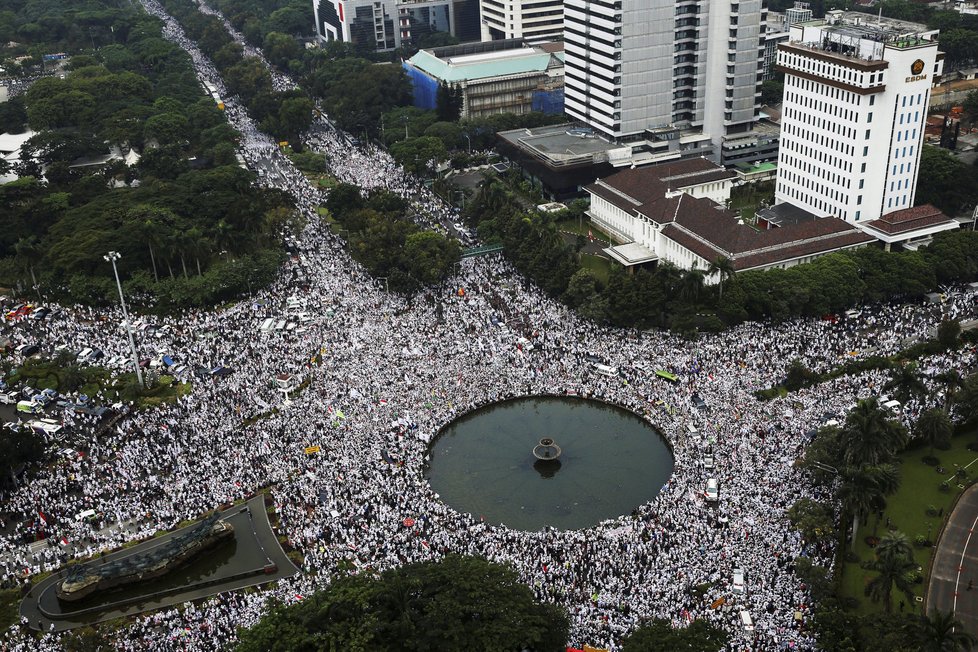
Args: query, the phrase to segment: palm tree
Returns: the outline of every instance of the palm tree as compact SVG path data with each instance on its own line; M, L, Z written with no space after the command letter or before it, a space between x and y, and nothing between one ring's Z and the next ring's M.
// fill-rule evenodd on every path
M876 555L879 560L889 559L895 557L912 558L913 554L913 547L908 537L905 533L898 531L885 533L876 547Z
M894 587L906 596L908 602L912 602L914 597L913 590L914 581L913 574L918 568L916 561L905 556L899 555L876 560L873 564L873 569L879 574L865 586L865 593L874 603L883 600L885 613L890 613L892 608L891 594Z
M507 192L505 187L499 179L494 177L489 177L481 182L478 194L473 204L482 206L485 212L492 214L498 213L503 209L507 202Z
M851 548L855 548L859 523L861 518L881 508L885 503L885 498L877 478L871 473L859 468L847 467L840 474L841 482L837 490L836 497L842 504L844 512L852 516L852 535Z
M225 251L231 249L234 238L234 228L223 219L221 219L214 225L212 239L215 245L221 250Z
M900 450L905 446L907 439L906 429L899 423L891 419L889 414L880 408L876 400L871 398L859 401L856 407L849 412L841 432L841 442L844 462L848 465L858 467L866 465L874 466L891 461Z
M730 259L723 256L718 256L715 260L710 263L707 272L707 276L711 276L714 274L719 274L718 293L718 300L722 300L722 294L725 282L733 277L735 273L733 262Z
M932 456L934 447L950 441L953 430L953 424L945 411L939 408L932 408L921 413L914 426L914 430L917 437L928 444Z
M963 379L960 373L957 369L949 369L935 376L935 380L943 384L944 388L944 400L943 407L945 412L949 412L951 404L953 400L955 391L962 386Z
M926 394L926 387L917 373L918 365L911 362L901 365L893 370L889 381L884 385L884 389L891 391L902 401L906 401L912 396L920 397Z
M963 630L962 624L954 618L953 613L935 610L928 616L922 616L915 618L908 628L917 645L920 652L963 652L973 650L978 642L975 636Z
M703 288L706 275L704 271L695 267L686 271L682 276L679 293L682 298L688 301L694 302L698 300Z
M210 245L202 230L195 225L186 232L185 243L189 253L194 256L198 273L198 277L202 275L200 260L200 255L210 250Z
M960 417L962 422L967 423L978 421L978 374L972 374L965 379L960 388L955 394L953 402L956 408L957 413Z
M21 238L15 243L14 248L16 256L24 266L25 271L29 271L32 282L32 287L37 287L37 283L34 268L34 262L40 258L41 252L40 243L37 237L33 235Z
M880 492L884 497L892 495L899 489L901 479L899 467L891 463L886 463L864 468L862 469L871 476L876 484Z

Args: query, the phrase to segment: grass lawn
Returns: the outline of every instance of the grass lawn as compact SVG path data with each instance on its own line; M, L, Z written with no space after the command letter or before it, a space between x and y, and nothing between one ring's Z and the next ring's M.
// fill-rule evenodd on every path
M607 283L611 268L612 263L609 259L599 256L587 254L581 254L580 258L581 266L592 271L597 279L602 283Z
M19 618L20 591L16 589L4 589L0 591L0 629L4 630L18 622Z
M609 236L586 220L581 223L575 219L561 221L557 223L557 227L561 231L588 236L589 229L595 238L610 242L611 240Z
M897 493L888 499L888 506L877 527L876 514L870 517L866 525L860 525L855 551L861 562L874 559L873 551L866 542L866 538L873 535L880 536L886 533L886 518L890 519L892 527L905 533L912 542L919 535L936 541L954 500L963 490L958 484L967 485L978 473L978 452L967 450L967 444L974 441L974 431L955 436L948 451L935 450L934 454L948 473L942 474L920 460L929 454L928 448L917 448L900 455L901 486ZM858 563L845 562L843 566L840 596L859 600L858 612L863 614L883 611L882 603L874 604L864 593L864 585L875 576L874 572L861 569ZM927 573L935 549L914 547L915 558L923 574ZM903 595L894 590L891 596L894 613L898 610ZM967 478L960 480L953 477L956 469L970 465ZM942 481L950 478L951 491L945 494L938 489ZM927 576L924 582L915 586L915 595L922 597L927 584ZM927 509L932 506L936 510L944 509L941 516L927 516ZM916 610L920 608L920 602L906 607Z
M757 209L762 201L766 201L769 206L773 202L774 186L772 182L759 182L755 184L746 184L732 189L730 200L730 209L738 213L746 221L752 220Z

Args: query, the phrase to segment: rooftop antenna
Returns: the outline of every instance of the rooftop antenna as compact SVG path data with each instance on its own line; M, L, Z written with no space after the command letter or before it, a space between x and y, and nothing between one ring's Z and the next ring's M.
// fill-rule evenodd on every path
M878 26L881 26L882 10L882 4L879 9L878 18Z

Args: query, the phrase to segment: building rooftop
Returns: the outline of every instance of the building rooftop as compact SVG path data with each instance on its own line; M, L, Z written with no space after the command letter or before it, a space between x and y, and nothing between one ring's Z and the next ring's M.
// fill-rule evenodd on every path
M782 227L807 221L818 219L819 217L801 207L785 202L760 209L756 212L757 217L764 220L773 227Z
M631 156L631 148L612 143L600 136L592 129L571 124L563 124L530 129L519 129L500 132L497 135L515 146L529 152L555 166L592 162L600 162L621 156Z
M504 40L420 50L407 62L436 79L450 83L546 71L553 63L562 64L564 59L562 48L529 47L520 39Z
M741 271L769 265L779 262L866 244L875 241L874 237L837 218L829 217L789 225L784 227L759 231L743 224L728 210L716 208L715 203L705 198L698 199L685 195L680 197L681 205L677 208L675 221L663 227L662 233L706 260L714 260L721 256L730 259L735 269Z
M823 32L829 33L836 37L832 40L867 40L886 43L887 47L909 47L936 42L937 30L929 29L926 25L863 12L834 10L826 12L825 18L797 24L806 26L821 27Z
M668 215L669 208L672 204L667 196L671 192L698 185L737 177L736 172L724 168L704 158L691 158L623 170L596 182L586 189L627 211L637 211L649 217ZM663 222L662 218L655 221Z
M36 134L29 129L19 134L4 133L0 134L0 153L7 154L18 151L27 140Z
M772 214L780 216L781 228L758 230L742 223L734 213L705 197L697 198L688 193L672 194L674 189L735 177L736 173L725 169L705 159L686 159L643 168L623 170L586 187L587 191L604 199L631 215L640 215L662 226L663 234L706 260L722 257L730 259L737 270L751 269L873 242L875 238L843 220L834 217L818 218L804 210L788 205L780 205ZM626 265L644 262L653 253L626 243L606 250L612 257Z
M859 225L868 232L887 242L892 242L930 235L936 232L958 228L958 222L947 216L931 204L926 204L888 213L879 218Z

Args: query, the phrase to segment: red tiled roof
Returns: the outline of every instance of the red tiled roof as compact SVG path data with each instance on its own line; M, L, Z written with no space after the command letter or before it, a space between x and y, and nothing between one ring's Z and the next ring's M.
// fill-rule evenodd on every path
M935 207L930 204L926 204L892 212L872 221L865 223L865 227L890 235L902 234L944 223L951 224L955 222Z
M779 228L760 231L739 223L732 213L724 209L718 209L713 201L684 196L676 212L675 223L666 225L661 233L707 260L713 260L720 256L730 258L737 270L748 269L776 262L873 242L874 238L840 219L829 217L803 222Z
M608 188L613 189L631 198L640 204L649 204L665 198L666 192L693 185L717 181L736 177L736 173L725 169L706 159L700 158L691 158L644 167L625 169L586 187L585 190L595 193L627 211L634 211L635 205Z

